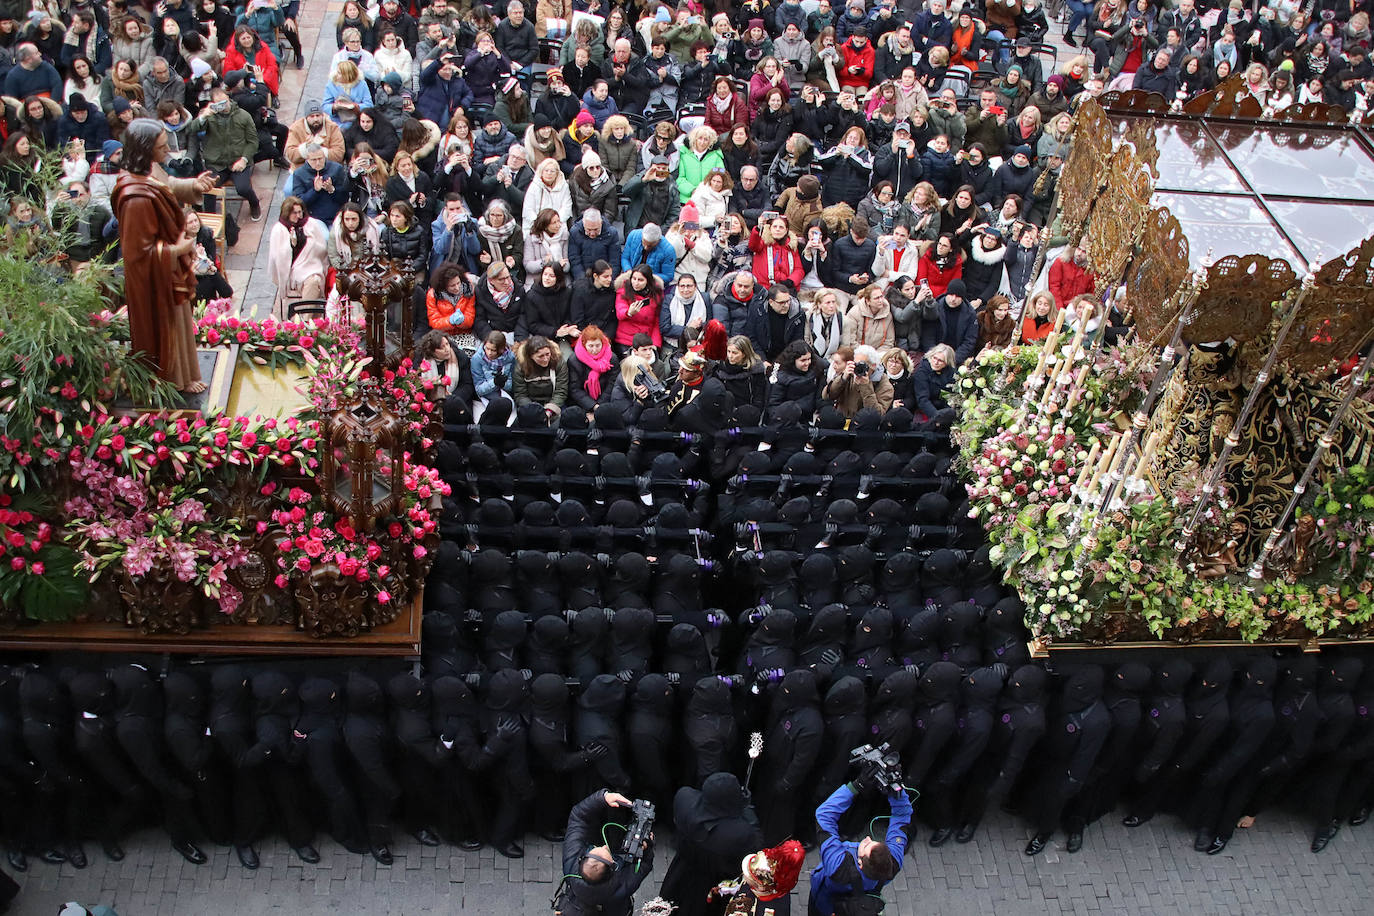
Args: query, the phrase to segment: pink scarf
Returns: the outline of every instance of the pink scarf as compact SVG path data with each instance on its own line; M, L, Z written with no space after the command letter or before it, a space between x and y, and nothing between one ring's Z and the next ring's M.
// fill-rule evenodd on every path
M601 374L609 369L612 358L612 351L608 342L603 342L603 346L598 355L594 357L585 348L583 342L580 338L574 345L574 352L577 359L592 370L584 383L584 387L591 398L595 401L599 400L601 395Z

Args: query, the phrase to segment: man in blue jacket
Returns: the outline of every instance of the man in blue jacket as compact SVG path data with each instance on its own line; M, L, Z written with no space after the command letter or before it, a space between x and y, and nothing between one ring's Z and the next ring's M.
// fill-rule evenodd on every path
M867 836L857 841L846 842L840 838L838 822L863 787L849 782L837 789L816 811L816 817L822 836L821 861L812 872L809 905L810 916L834 916L836 899L854 899L868 895L877 896L881 890L901 869L907 841L907 829L912 816L912 805L903 789L889 795L891 814L884 839L879 841Z
M431 252L428 269L431 276L444 261L451 261L460 265L467 273L475 275L480 272L479 256L482 250L482 244L477 228L468 211L462 196L454 191L444 196L444 208L431 226Z
M341 208L348 199L350 185L347 171L343 165L330 159L324 147L312 142L304 146L305 163L297 168L292 174L290 193L302 200L310 216L330 226Z
M630 232L624 244L621 259L621 272L628 272L641 263L647 263L654 274L663 284L665 288L672 283L675 273L677 255L672 244L664 240L661 227L654 223L649 223L641 229L637 229Z
M445 53L429 63L422 71L419 78L420 90L416 102L416 109L419 116L440 125L447 125L456 109L461 107L466 111L473 106L474 96L469 86L459 72L461 61L455 54Z
M599 259L613 265L621 264L622 244L619 232L612 226L607 224L599 210L589 207L582 213L582 218L573 224L569 233L569 274L573 280L582 278Z

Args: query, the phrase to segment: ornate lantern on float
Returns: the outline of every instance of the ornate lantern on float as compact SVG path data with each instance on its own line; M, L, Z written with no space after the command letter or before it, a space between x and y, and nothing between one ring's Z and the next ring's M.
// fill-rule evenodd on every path
M365 325L364 338L365 350L378 374L383 367L394 369L413 353L413 332L411 298L413 279L403 265L393 259L377 257L362 259L340 284L341 293L361 304Z
M380 391L364 389L359 395L340 402L337 409L322 416L321 439L324 447L319 472L322 494L333 511L347 518L357 531L372 531L378 518L397 513L404 487L405 423L389 409Z

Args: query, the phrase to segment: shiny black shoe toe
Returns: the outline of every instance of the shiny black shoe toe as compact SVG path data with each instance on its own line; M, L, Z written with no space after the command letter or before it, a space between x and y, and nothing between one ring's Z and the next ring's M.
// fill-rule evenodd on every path
M304 862L308 864L317 864L320 860L320 854L312 845L307 844L299 847L293 847L293 852Z
M1310 851L1314 853L1319 853L1323 851L1329 843L1336 835L1339 829L1338 821L1318 832L1315 836L1310 846Z
M1122 819L1123 826L1130 828L1138 827L1144 824L1148 819L1135 814L1130 814Z
M468 851L473 851L481 849L483 844L479 841L474 839L462 839L457 842L457 846L461 849Z
M381 865L389 866L394 863L394 857L387 846L381 845L382 846L373 847L370 851L374 859Z
M971 841L976 834L978 825L977 823L967 823L960 826L954 837L956 842L960 844L965 844Z
M27 859L25 853L21 851L10 851L7 855L7 859L12 870L19 872L26 872L28 867Z
M171 847L182 856L187 861L193 864L199 865L204 864L208 861L206 854L197 846L193 843L189 842L174 842Z
M504 857L512 859L519 859L524 857L524 849L517 843L513 842L505 846L499 846L495 847L496 852Z
M423 845L429 847L436 847L442 844L438 836L428 828L423 827L414 832L415 839Z
M83 849L79 843L68 846L66 853L66 860L77 869L83 869L87 867L88 861Z
M252 870L259 868L260 860L256 851L251 845L235 846L236 854L242 866L247 869Z
M59 865L67 861L66 855L57 849L48 849L41 854L40 859L47 864L55 865Z
M1205 851L1208 856L1219 854L1227 847L1228 841L1220 837L1214 837Z
M942 827L935 830L931 835L928 841L928 845L932 848L938 848L944 845L953 836L953 829Z
M1070 853L1076 853L1081 851L1083 843L1083 833L1080 831L1075 831L1068 834L1066 844L1066 850Z
M1028 843L1024 851L1026 856L1033 856L1037 855L1045 849L1053 834L1044 833L1035 835Z

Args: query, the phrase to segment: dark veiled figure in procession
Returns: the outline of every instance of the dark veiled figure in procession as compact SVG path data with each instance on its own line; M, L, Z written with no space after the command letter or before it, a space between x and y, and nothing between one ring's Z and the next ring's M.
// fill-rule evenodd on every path
M1133 763L1143 711L1141 697L1151 683L1152 673L1148 666L1136 661L1119 666L1107 679L1104 694L1104 701L1112 722L1110 735L1100 754L1083 791L1066 807L1065 824L1067 835L1066 850L1077 853L1082 847L1084 827L1114 809Z
M858 677L870 683L880 683L898 667L892 651L894 625L891 611L887 607L873 606L863 612L851 636L842 673Z
M601 607L602 603L600 588L600 570L594 559L589 555L580 551L571 551L562 554L557 562L558 578L562 589L563 605L566 609L579 612L588 607Z
M986 610L983 632L983 664L1004 663L1013 669L1031 662L1027 645L1028 635L1024 623L1025 606L1019 597L1012 596L1000 599Z
M923 672L932 664L941 660L942 653L939 646L940 614L935 606L929 605L915 612L895 634L893 646L895 662L903 666L913 666Z
M956 664L964 671L968 671L980 664L983 655L980 634L981 613L977 606L969 601L960 601L945 607L941 615L940 636L942 659Z
M818 551L812 553L803 560L798 571L798 581L802 602L812 615L836 601L838 597L835 566L833 558L826 552ZM783 520L789 506L805 504L807 500L799 497L784 504L779 513L780 520Z
M1040 759L1041 777L1032 800L1033 807L1032 820L1035 832L1025 849L1026 855L1036 855L1044 849L1060 824L1064 808L1081 790L1110 734L1111 718L1102 700L1104 680L1103 670L1095 665L1086 665L1069 674L1060 698L1058 711L1049 724L1043 748L1044 756Z
M308 864L318 863L321 859L313 844L313 827L306 811L305 777L303 751L293 740L293 728L301 713L296 687L286 675L275 671L264 671L253 676L251 686L255 704L255 744L247 753L248 760L261 769L269 797L268 811L274 812L273 822L279 822L288 841L299 858Z
M1160 662L1153 674L1152 686L1143 701L1140 725L1132 755L1123 766L1123 793L1127 799L1128 811L1132 809L1143 788L1149 785L1172 758L1188 727L1188 712L1184 696L1194 668L1186 659L1171 657Z
M266 805L262 775L266 769L263 751L255 749L257 745L249 676L245 669L237 665L227 665L214 669L210 682L210 701L207 732L228 770L231 830L232 841L241 865L251 870L257 868L260 861L254 845L264 828ZM291 846L308 846L311 840L310 825L292 822L299 813L297 809L288 808L281 811L282 827ZM179 743L169 734L168 739L175 754Z
M18 688L23 740L29 755L40 771L36 789L40 818L33 823L33 838L44 862L55 864L67 861L77 868L86 868L87 860L81 845L83 822L101 809L86 808L85 801L94 795L95 789L84 781L85 776L74 751L70 708L61 684L46 672L32 669L26 671Z
M629 672L631 678L640 678L648 672L653 659L656 619L652 611L645 607L629 607L615 612L610 629L610 658L619 674Z
M1207 853L1215 854L1218 840L1223 846L1233 835L1235 827L1251 827L1256 815L1272 804L1288 784L1294 773L1309 759L1322 718L1322 712L1315 692L1317 669L1316 659L1306 656L1286 660L1275 690L1273 726L1265 741L1229 787L1226 805L1222 810L1215 840Z
M796 625L796 618L792 611L780 608L760 608L745 612L741 620L742 626L754 628L746 640L738 671L747 678L767 680L771 676L775 682L796 665L796 654L794 650L794 636Z
M1044 667L1028 664L1014 670L1004 687L988 746L968 777L964 788L955 840L962 844L972 840L989 804L996 804L1008 796L1017 783L1046 729L1044 694L1047 678Z
M524 851L518 840L524 833L528 810L536 792L528 762L527 686L520 671L508 669L494 673L487 687L480 722L484 746L490 746L491 738L501 738L504 747L487 772L488 791L496 803L490 826L491 842L498 853L508 858L523 858Z
M963 600L962 565L955 551L948 549L937 549L926 558L922 567L922 586L926 599L946 608Z
M235 836L232 815L232 783L228 772L216 753L215 742L210 732L206 691L195 677L183 672L172 672L163 681L162 690L166 706L163 721L163 736L168 752L179 770L178 777L190 786L194 794L194 809L209 838L218 845L240 845L236 840L245 839L244 845L251 847L252 836Z
M734 764L740 735L729 685L721 678L713 675L702 678L693 685L683 717L682 727L689 753L685 757L685 784L699 787L711 773L731 770Z
M800 669L788 673L772 691L766 724L763 731L764 743L758 766L772 778L760 786L758 805L765 844L775 845L796 834L799 810L807 808L812 796L806 791L813 770L820 756L824 735L824 724L814 673ZM810 826L807 822L805 833L810 834Z
M517 586L520 594L521 610L531 618L537 620L545 616L561 614L564 610L555 563L557 555L533 550L521 550L516 555Z
M701 788L681 787L673 799L673 816L677 831L677 851L664 877L660 895L676 904L678 916L704 916L720 911L718 906L707 903L707 894L714 884L736 873L744 856L762 845L762 836L757 817L739 780L732 773L714 773L706 778Z
M400 768L402 788L403 817L407 823L437 823L442 836L466 851L480 848L486 827L481 779L505 752L505 741L497 733L484 746L480 729L480 705L467 684L456 676L443 676L431 681L431 731L427 734L414 722L404 730L415 739L412 745L401 742ZM388 682L388 693L395 691L409 695L415 687ZM428 737L437 737L437 747L429 742ZM396 728L399 742L402 729Z
M1191 795L1193 786L1189 780L1211 762L1212 750L1225 735L1230 717L1229 691L1234 672L1231 662L1219 656L1207 662L1197 682L1188 692L1185 702L1186 717L1184 729L1173 754L1156 775L1143 782L1141 789L1128 806L1128 812L1121 823L1128 827L1136 827L1151 819L1165 800L1176 796Z
M1313 745L1311 773L1311 792L1306 795L1306 807L1316 828L1310 848L1312 852L1321 852L1337 834L1342 819L1337 814L1338 802L1353 766L1368 767L1369 747L1372 742L1368 706L1356 699L1365 665L1359 658L1338 658L1327 661L1318 673L1317 698L1323 718Z
M888 556L879 572L877 588L880 599L893 613L894 619L905 622L922 609L924 600L920 580L920 560L913 552L901 551Z
M917 680L913 718L913 732L911 740L904 749L905 786L924 790L928 776L958 733L960 683L962 679L960 668L952 662L938 661L924 669Z
M591 606L576 612L571 624L571 634L569 642L569 673L583 684L588 684L597 676L606 670L606 657L609 650L610 621L604 608Z
M672 826L670 803L675 784L673 762L676 743L674 732L674 689L663 674L651 673L639 679L634 685L630 699L625 731L628 740L630 769L636 797L647 798L654 803L665 826Z
M484 657L486 670L494 672L505 669L519 669L523 667L521 655L528 628L525 615L521 611L512 610L499 613L492 621L483 642L485 650Z
M1272 658L1263 657L1250 660L1241 678L1231 705L1226 733L1206 762L1197 786L1189 818L1196 831L1194 850L1211 854L1223 850L1235 825L1235 816L1227 821L1228 812L1240 806L1230 797L1235 779L1256 757L1267 741L1275 723L1274 692L1278 666Z
M386 719L386 700L382 689L375 679L358 671L349 672L345 687L347 709L342 728L345 745L358 775L366 838L373 857L381 864L392 865L393 857L390 848L392 837L392 812L401 794L393 763L392 732Z
M835 680L826 692L822 706L824 729L824 742L815 768L811 795L813 807L817 807L845 781L849 768L850 751L869 742L869 726L867 716L867 691L862 681L855 677L847 676Z
M160 797L164 821L173 848L189 862L199 865L209 860L193 841L199 829L193 806L195 794L190 786L171 771L167 764L168 755L163 733L164 697L160 686L142 666L126 665L114 670L110 677L115 689L117 708L115 719L118 742L141 777L150 784Z
M444 611L424 614L422 625L422 661L424 669L433 677L464 674L476 670L479 666L479 659L472 645L472 639L461 620L461 613L457 618Z
M586 684L576 702L573 717L575 739L579 745L598 745L608 752L594 761L592 770L585 774L585 778L596 785L606 786L616 791L629 791L631 781L627 768L629 748L624 740L621 722L626 703L626 681L614 675L602 674ZM575 795L584 794L583 789L590 791L585 783L575 788Z
M43 790L44 774L34 762L24 742L19 700L19 688L25 669L21 667L0 666L0 839L4 843L10 868L19 873L28 869L27 854L38 851L45 861L56 864L66 859L57 849L40 848L37 841L51 835L55 814L49 807L52 800Z
M567 650L570 637L570 631L567 621L560 616L542 616L533 622L526 642L524 655L525 663L534 677L546 674L556 674L562 677L567 671Z
M360 814L360 807L349 777L347 755L342 727L344 706L339 686L332 679L313 677L305 679L300 688L301 714L294 727L297 742L301 743L305 767L310 781L324 802L331 834L349 852L360 854L370 852Z
M565 813L571 805L574 784L580 785L590 780L587 775L597 759L608 753L603 746L592 744L580 747L573 743L570 691L563 677L555 674L542 674L534 678L530 688L530 709L529 740L531 751L531 772L537 784L540 803L534 811L535 831L552 842L562 842Z
M933 771L927 781L930 788L927 794L929 817L934 828L928 844L933 848L944 845L954 834L959 822L957 790L988 746L995 726L997 702L1008 672L1000 663L989 667L977 668L964 677L960 685L960 704L956 735L943 762Z
M114 861L121 861L125 855L122 843L150 803L151 794L121 749L116 732L114 689L104 672L77 674L70 682L69 689L74 717L74 745L76 757L93 777L84 792L85 816L92 825L107 857Z
M797 665L815 672L818 684L829 684L838 669L842 666L847 642L847 610L843 605L831 603L818 608L810 621L805 632L797 641Z
M689 623L677 623L672 626L667 635L662 665L664 671L684 692L713 671L713 664L705 636L697 626Z

